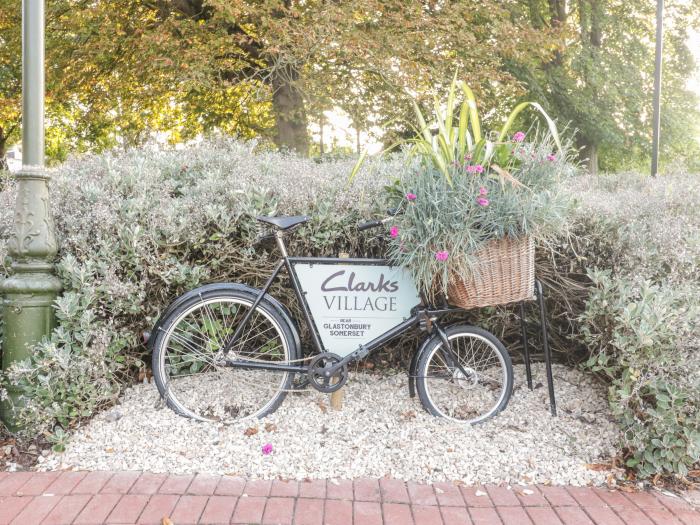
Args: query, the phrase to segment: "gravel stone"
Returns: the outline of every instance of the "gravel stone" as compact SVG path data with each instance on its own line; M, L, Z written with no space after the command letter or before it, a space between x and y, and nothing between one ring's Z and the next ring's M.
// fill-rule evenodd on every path
M432 417L423 410L418 399L408 397L407 375L350 374L342 411L330 410L329 396L312 391L290 394L276 412L262 420L245 420L229 425L196 422L179 416L161 404L154 384L138 384L127 390L119 407L119 418L111 410L95 417L71 437L63 454L51 453L40 466L41 470L76 469L99 470L143 470L153 472L231 474L253 479L340 479L388 477L416 481L460 481L466 483L543 483L582 485L603 483L613 472L586 465L604 463L617 452L620 432L609 411L604 388L583 372L555 364L554 377L560 417L550 417L546 385L531 391L526 388L524 366L515 367L515 389L507 409L494 419L472 427ZM544 365L533 364L534 376L544 379ZM273 454L263 455L260 449L269 442L273 447Z

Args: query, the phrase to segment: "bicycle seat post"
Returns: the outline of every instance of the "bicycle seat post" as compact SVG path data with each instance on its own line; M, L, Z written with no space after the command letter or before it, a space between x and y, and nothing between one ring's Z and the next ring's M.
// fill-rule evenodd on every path
M275 237L277 245L284 259L287 259L288 255L284 241L284 235L282 231L278 230L275 233Z

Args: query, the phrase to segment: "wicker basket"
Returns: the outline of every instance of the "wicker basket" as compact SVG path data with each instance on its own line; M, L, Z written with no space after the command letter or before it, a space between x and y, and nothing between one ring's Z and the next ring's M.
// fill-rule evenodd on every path
M475 254L476 262L473 275L466 281L457 275L453 275L448 285L448 300L450 304L466 309L504 304L528 300L534 298L534 243L531 237L526 236L518 238L506 238L489 242Z

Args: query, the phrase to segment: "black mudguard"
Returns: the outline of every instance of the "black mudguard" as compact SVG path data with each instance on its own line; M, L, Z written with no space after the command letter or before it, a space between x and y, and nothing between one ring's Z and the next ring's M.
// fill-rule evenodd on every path
M248 294L254 299L258 296L260 290L241 283L211 283L194 289L187 292L175 299L162 313L154 325L150 333L150 337L146 343L148 348L152 351L152 346L156 338L155 335L164 321L175 309L186 301L203 293L215 289L226 289L238 291ZM293 343L295 346L295 353L299 358L301 355L301 343L296 324L291 317L287 309L278 301L273 297L268 294L262 299L272 306L282 317L287 324L293 336Z
M418 360L424 349L431 339L432 337L431 335L427 335L423 340L418 348L415 353L414 353L409 366L409 379L408 383L409 389L409 394L411 398L415 397L416 393L415 386L415 378L417 371Z

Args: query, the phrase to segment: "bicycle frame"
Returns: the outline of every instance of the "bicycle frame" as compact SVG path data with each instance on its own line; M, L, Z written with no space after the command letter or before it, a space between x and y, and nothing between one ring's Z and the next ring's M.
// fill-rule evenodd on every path
M283 232L275 231L275 238L282 257L229 341L224 346L223 351L226 356L238 340L256 308L261 302L280 273L285 267L297 298L301 306L303 316L311 334L313 345L318 353L333 351L324 347L317 325L306 298L294 265L307 263L328 265L355 264L390 266L388 261L381 259L331 258L313 257L290 257L286 249ZM447 353L452 354L444 332L437 322L440 316L460 310L454 307L434 308L425 305L425 301L422 296L420 303L411 309L410 316L402 322L354 350L329 369L331 375L350 363L361 359L399 335L418 325L429 331L435 328L442 339L447 342ZM250 369L260 369L301 373L308 373L308 367L301 365L289 365L248 361L244 359L227 359L227 366Z

